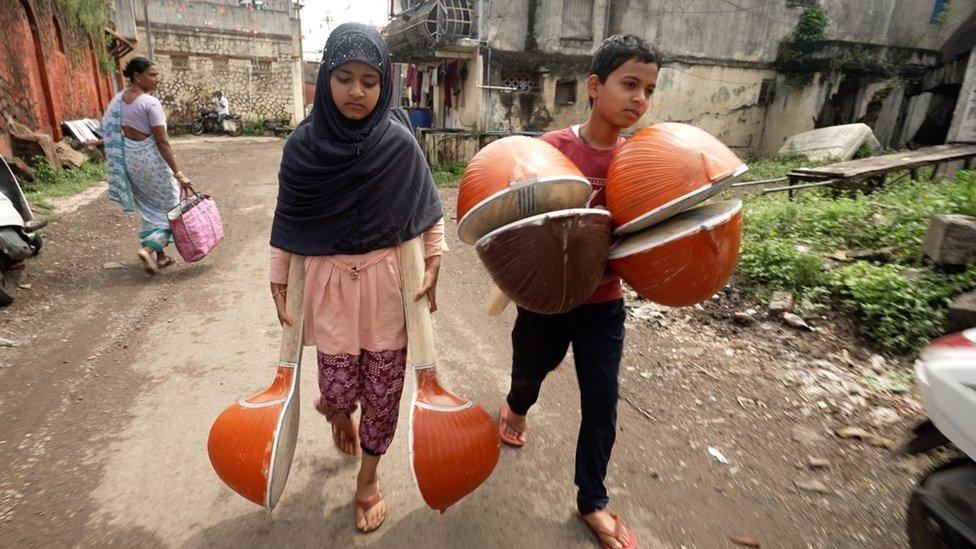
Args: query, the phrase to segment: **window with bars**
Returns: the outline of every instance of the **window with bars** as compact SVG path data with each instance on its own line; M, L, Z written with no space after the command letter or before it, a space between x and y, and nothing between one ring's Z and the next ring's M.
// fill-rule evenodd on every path
M226 74L229 70L229 59L225 57L218 57L212 59L212 69L215 73Z
M270 75L272 71L272 65L271 61L267 60L252 60L252 69L253 73L261 75Z
M501 87L514 88L513 91L537 93L541 91L541 74L530 72L503 71L501 74Z
M174 55L170 57L172 69L175 71L186 71L190 69L190 64L188 56Z

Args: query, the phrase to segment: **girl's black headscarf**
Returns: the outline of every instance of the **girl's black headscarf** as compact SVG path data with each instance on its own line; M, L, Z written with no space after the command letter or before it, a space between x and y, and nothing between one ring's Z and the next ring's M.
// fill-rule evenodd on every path
M361 24L342 24L331 33L326 43L324 59L318 75L314 104L310 114L289 137L285 145L279 173L279 191L271 235L271 245L301 255L359 254L399 244L423 233L442 217L443 209L424 156L415 140L403 109L388 110L392 91L390 56L385 42L375 29ZM333 70L350 61L362 61L380 72L381 90L376 107L366 118L356 121L346 118L337 107L331 93L330 76Z

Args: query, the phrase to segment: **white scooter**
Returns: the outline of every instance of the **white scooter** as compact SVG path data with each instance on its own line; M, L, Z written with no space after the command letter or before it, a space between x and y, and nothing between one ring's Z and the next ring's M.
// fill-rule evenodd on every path
M919 454L947 445L957 457L929 471L918 483L909 500L907 516L907 533L912 548L976 548L976 431L976 327L966 331L934 340L922 352L916 363L917 381L929 419L918 425L898 452L902 454Z
M15 176L6 161L0 158L0 306L9 305L14 299L15 292L24 267L23 261L38 254L42 245L42 240L38 230L47 223L35 218Z

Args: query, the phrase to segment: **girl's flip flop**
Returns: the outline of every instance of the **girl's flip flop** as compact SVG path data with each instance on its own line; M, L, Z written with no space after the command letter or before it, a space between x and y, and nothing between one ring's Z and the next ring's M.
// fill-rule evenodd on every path
M383 496L382 492L378 492L377 494L368 500L364 501L356 500L356 507L363 512L364 517L378 504L383 500ZM362 533L368 533L374 531L380 527L385 522L386 516L385 514L378 524L371 528L364 529L360 529L357 523L357 530Z

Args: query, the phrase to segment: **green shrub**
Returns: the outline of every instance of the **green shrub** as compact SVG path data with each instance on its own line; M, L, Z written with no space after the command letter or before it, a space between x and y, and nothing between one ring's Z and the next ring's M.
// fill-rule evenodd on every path
M261 136L265 135L264 121L260 120L244 120L243 122L242 135L249 136Z
M61 169L50 166L44 157L37 156L34 160L34 171L36 178L34 182L20 180L20 184L29 201L43 208L47 207L44 198L66 196L78 193L97 183L107 180L107 164L87 162L77 169Z
M960 172L957 181L959 191L954 202L953 212L965 215L976 216L976 172L970 171Z
M826 10L820 5L806 7L801 13L798 22L793 32L792 39L796 42L811 42L824 40L826 37L826 29L829 23Z
M976 287L976 266L960 274L948 274L923 263L921 248L930 217L938 213L976 214L976 172L964 171L954 181L934 182L930 180L908 181L889 185L871 194L851 193L834 198L832 190L804 190L790 201L785 194L744 196L744 231L738 273L753 288L753 297L763 302L773 290L782 289L815 303L837 303L858 318L857 329L884 349L900 352L911 352L942 331L946 308L951 297ZM822 254L843 249L887 249L889 265L878 265L863 261L840 263L823 259ZM789 163L790 159L777 158L765 161L769 167Z
M466 164L458 162L431 166L431 172L435 183L438 187L453 188L458 187L462 175L466 167Z
M832 286L842 305L860 319L858 326L860 331L883 347L900 352L910 352L923 345L932 338L942 333L946 308L952 295L976 286L976 267L957 275L914 271L902 266L891 264L878 266L865 262L858 262L839 268L833 275Z
M818 256L802 250L795 244L787 240L770 238L745 243L740 256L738 269L755 283L775 289L787 289L798 291L819 286L824 261Z

